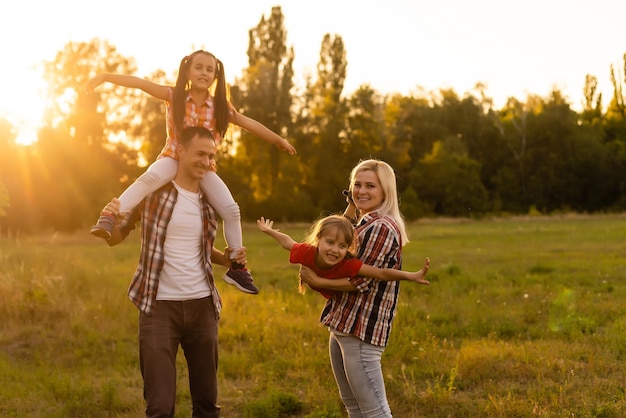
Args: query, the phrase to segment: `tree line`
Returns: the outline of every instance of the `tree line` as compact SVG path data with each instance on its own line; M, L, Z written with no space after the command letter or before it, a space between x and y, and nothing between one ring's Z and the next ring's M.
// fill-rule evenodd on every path
M241 111L290 140L299 152L294 158L232 126L222 144L217 169L239 204L245 221L264 216L285 221L310 221L318 216L342 210L345 203L341 191L347 187L350 169L361 159L376 158L389 162L396 169L402 210L409 221L424 217L480 217L490 215L572 212L613 212L626 210L626 113L623 68L610 67L614 95L605 110L595 76L588 74L583 84L584 109L577 112L559 90L553 90L547 98L529 94L524 101L511 97L503 107L496 110L484 84L462 95L450 89L419 93L382 95L366 84L347 96L343 90L348 64L342 37L328 34L322 38L317 72L300 87L294 85L294 47L287 45L287 33L281 8L276 6L249 31L248 65L230 88L232 103ZM0 231L74 230L92 225L104 204L134 181L157 156L165 140L165 105L141 92L106 84L88 96L82 90L87 80L100 72L136 73L135 59L121 55L108 41L95 38L89 42L70 42L44 65L50 103L36 143L26 147L15 143L16 132L9 122L0 118ZM174 85L175 77L160 69L149 76L152 81Z

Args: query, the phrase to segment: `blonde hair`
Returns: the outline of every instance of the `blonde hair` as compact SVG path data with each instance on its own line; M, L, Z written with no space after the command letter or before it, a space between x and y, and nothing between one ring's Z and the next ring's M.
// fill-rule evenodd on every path
M348 250L346 254L346 258L353 258L354 256L350 251L354 243L355 234L353 226L349 220L342 215L337 214L333 214L319 219L310 227L305 236L303 242L317 248L321 237L331 229L336 229L339 235L343 236L348 246ZM298 289L299 293L304 294L306 290L304 283L300 279Z
M375 173L381 185L384 195L382 205L376 210L383 216L388 216L394 220L400 230L402 246L406 245L409 241L406 229L404 218L400 212L395 173L392 167L387 163L383 161L374 159L361 160L353 169L350 178L350 190L353 190L357 174L364 171L371 171Z

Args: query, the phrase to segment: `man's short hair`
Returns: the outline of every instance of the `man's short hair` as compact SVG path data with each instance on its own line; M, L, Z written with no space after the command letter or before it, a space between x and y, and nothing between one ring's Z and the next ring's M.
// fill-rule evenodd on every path
M204 127L198 126L194 126L190 127L187 127L182 130L178 143L186 147L190 142L196 135L200 138L209 138L215 140L215 139L211 131Z

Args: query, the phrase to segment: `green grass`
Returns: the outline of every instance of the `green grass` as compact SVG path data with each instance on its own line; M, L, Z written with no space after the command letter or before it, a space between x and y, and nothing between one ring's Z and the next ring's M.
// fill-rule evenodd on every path
M409 225L411 241L404 249L404 270L419 269L425 256L431 257L430 287L402 283L398 315L383 361L388 397L395 417L623 417L625 412L626 358L626 220L625 216L561 217L467 221L425 220ZM139 254L137 235L113 249L84 232L73 235L0 238L0 417L134 417L143 415L142 383L137 362L137 311L125 294ZM243 226L251 270L261 291L258 296L245 295L219 280L218 284L225 305L220 326L220 402L225 417L342 417L341 406L328 362L326 329L317 322L325 299L313 292L297 294L297 267L288 264L288 253L250 224ZM184 360L180 352L177 417L191 416ZM301 239L308 225L277 225L296 239ZM226 270L216 266L219 277Z

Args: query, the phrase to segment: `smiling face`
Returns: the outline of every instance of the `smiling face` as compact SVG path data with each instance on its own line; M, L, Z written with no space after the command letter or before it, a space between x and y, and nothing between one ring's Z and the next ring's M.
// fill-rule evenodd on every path
M213 83L215 81L217 69L217 63L215 57L207 53L197 53L193 58L188 70L187 77L191 84L192 88L197 89L207 90Z
M345 258L350 245L344 234L340 231L338 227L327 227L319 238L315 262L318 267L324 269L331 268Z
M364 170L359 172L355 175L354 182L352 189L352 197L356 206L362 214L374 211L382 205L385 197L378 175L373 170Z
M195 133L191 139L183 144L181 143L177 149L179 160L179 164L176 178L176 182L182 186L188 188L195 188L195 184L200 182L204 176L215 164L215 160L217 149L215 141L210 135L209 130L201 133ZM198 132L201 128L195 128Z

